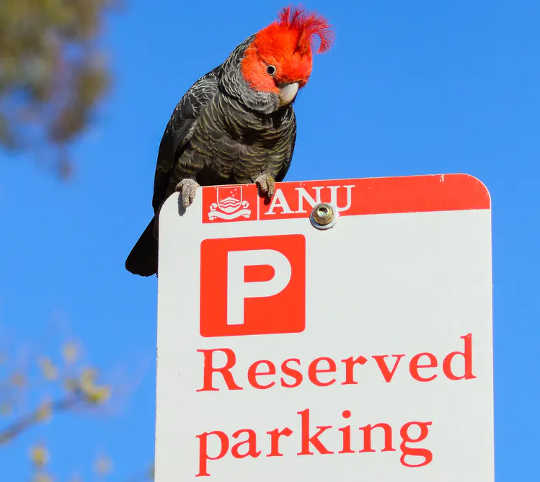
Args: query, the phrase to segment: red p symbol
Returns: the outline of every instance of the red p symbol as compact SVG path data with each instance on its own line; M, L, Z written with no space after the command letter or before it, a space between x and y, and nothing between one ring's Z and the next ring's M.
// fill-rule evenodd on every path
M305 324L305 238L301 235L283 235L240 238L208 239L201 242L201 314L200 323L201 335L209 337L218 336L281 333L291 333L303 331Z

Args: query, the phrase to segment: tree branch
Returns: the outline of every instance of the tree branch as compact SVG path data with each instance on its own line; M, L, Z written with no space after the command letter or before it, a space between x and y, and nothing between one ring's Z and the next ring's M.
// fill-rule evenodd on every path
M51 403L40 406L31 413L20 418L0 431L0 445L5 444L32 426L38 423L55 412L59 412L67 410L80 403L84 400L83 396L78 391L63 398Z

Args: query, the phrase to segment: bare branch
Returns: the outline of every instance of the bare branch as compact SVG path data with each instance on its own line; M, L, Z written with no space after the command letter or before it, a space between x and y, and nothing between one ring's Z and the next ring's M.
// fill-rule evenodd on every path
M74 407L76 405L85 401L85 399L82 392L76 392L54 402L41 405L31 413L20 418L0 431L0 445L7 443L27 429L49 417L54 412L59 412L67 410Z

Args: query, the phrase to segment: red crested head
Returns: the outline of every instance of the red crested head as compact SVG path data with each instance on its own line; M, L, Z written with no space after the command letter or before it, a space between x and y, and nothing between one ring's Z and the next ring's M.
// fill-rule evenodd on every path
M321 53L327 51L330 47L332 34L328 23L324 18L313 13L308 15L303 10L294 8L287 7L282 10L279 15L279 21L274 23L262 31L263 32L274 26L282 31L291 31L297 34L296 40L293 44L294 48L300 52L311 55L311 42L314 35L319 36L320 44L317 53Z
M318 36L320 41L317 53L327 51L330 47L332 36L329 24L324 18L313 13L307 14L302 9L286 7L280 12L278 20L258 32L250 45L245 52L241 67L244 78L254 90L279 94L283 87L292 84L297 83L296 89L305 85L311 73L312 65L312 36ZM293 100L296 93L289 89L288 94L284 95L283 105Z

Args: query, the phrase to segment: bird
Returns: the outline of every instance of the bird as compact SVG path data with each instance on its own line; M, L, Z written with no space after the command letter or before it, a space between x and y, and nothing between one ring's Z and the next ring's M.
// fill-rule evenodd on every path
M316 13L309 13L298 7L285 7L279 13L277 19L239 44L224 62L197 80L183 96L176 106L166 127L160 143L155 172L152 204L154 216L132 249L125 263L126 270L145 277L158 273L158 236L157 221L162 204L173 193L178 190L181 202L186 209L193 203L198 186L255 183L261 196L270 199L275 189L275 183L283 180L290 166L296 139L296 121L293 104L299 90L306 86L312 70L313 38L319 37L317 53L325 52L330 48L333 38L333 31L325 18Z

